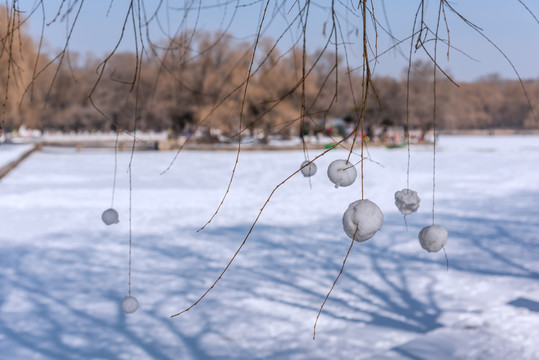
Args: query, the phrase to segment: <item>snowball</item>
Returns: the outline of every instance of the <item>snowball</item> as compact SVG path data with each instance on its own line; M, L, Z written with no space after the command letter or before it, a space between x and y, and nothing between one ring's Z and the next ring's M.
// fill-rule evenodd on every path
M136 298L131 296L126 296L123 301L122 300L121 307L122 311L128 314L130 314L134 312L138 309L139 304Z
M448 236L448 232L444 227L435 225L425 227L421 230L418 236L420 243L423 248L429 252L436 252L443 248L447 241Z
M345 187L351 185L355 180L357 176L357 172L353 164L345 160L335 160L329 165L327 173L330 181L334 183L336 188L340 186Z
M314 162L306 166L304 166L310 162L310 161L307 160L303 162L300 167L301 169L302 167L301 172L304 176L305 177L310 177L316 174L317 170L317 167L315 163Z
M369 239L381 228L383 221L383 214L377 205L369 200L359 200L350 204L343 216L343 227L346 234L350 237L359 242L365 241Z
M420 202L420 198L417 194L417 192L409 189L403 189L395 193L395 204L399 210L403 215L408 215L418 210Z
M102 219L105 224L108 225L115 224L119 222L119 216L117 211L111 208L106 210L105 210L102 215Z

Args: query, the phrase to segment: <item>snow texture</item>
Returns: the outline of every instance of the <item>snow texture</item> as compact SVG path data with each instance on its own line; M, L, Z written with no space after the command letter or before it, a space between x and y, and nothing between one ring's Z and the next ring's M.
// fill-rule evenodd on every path
M111 208L106 210L102 213L102 221L107 225L115 224L119 223L119 217L118 212L114 209Z
M429 252L436 252L443 248L446 243L448 238L448 234L447 230L443 227L438 225L433 225L422 228L418 235L419 241L423 249L427 250Z
M138 301L135 297L130 296L126 296L122 302L121 305L122 311L127 314L129 314L133 313L137 310L139 306Z
M136 151L132 165L132 293L139 301L138 311L127 316L119 307L128 289L128 221L105 227L99 216L109 203L114 170L114 151L46 147L33 154L0 181L0 358L44 360L130 359L145 360L233 360L272 359L303 360L346 359L447 359L539 360L539 188L539 136L475 137L439 136L436 164L436 221L448 229L451 237L446 246L450 266L447 272L444 252L429 253L420 248L416 234L431 221L431 209L423 206L408 220L408 232L392 195L406 183L407 149L369 148L370 157L384 166L365 161L364 193L384 212L384 225L372 240L352 248L343 273L327 302L318 323L316 342L312 340L313 325L318 311L342 264L350 243L342 227L342 214L361 191L360 183L335 191L327 177L312 177L312 189L302 176L295 176L277 189L242 251L214 289L195 308L172 320L169 316L191 305L213 282L239 246L270 192L284 179L297 170L303 151L242 152L234 183L220 213L204 231L196 232L215 211L227 186L236 152L182 152L170 172L160 175L176 153ZM432 201L432 148L412 145L410 175L424 203ZM121 214L128 214L130 153L119 152L114 208ZM333 159L346 157L349 151L336 149L315 161L320 169L326 169ZM360 158L353 154L350 161L356 163ZM311 159L319 154L310 150Z
M302 168L301 171L304 177L310 177L316 174L317 170L317 167L315 163L313 162L306 166L304 166L310 162L311 161L306 160L301 164L300 168Z
M345 187L349 186L354 183L357 176L357 172L353 164L348 161L344 160L335 160L329 165L327 173L328 173L329 180L335 184L335 188L341 187Z
M345 212L342 220L345 233L351 238L359 242L363 242L373 237L377 231L381 229L383 221L383 214L377 205L369 200L357 200L350 204L348 208Z
M420 203L420 199L416 191L408 189L403 189L395 193L395 204L399 210L403 215L408 215L417 211L419 207Z
M21 157L26 152L33 148L33 144L18 145L8 144L0 144L0 169Z

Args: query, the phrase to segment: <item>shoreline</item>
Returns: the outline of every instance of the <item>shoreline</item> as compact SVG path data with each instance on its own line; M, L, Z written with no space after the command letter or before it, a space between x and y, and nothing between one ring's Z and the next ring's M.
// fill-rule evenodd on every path
M123 139L119 141L112 141L109 137L81 135L67 135L63 137L56 137L52 139L42 138L15 138L5 143L15 145L34 145L33 151L45 147L74 148L77 152L83 149L112 149L117 148L120 152L133 150L140 151L174 151L179 149L189 151L237 151L238 143L210 143L191 140L186 144L184 139L139 139L133 144L132 139ZM317 140L306 142L305 146L298 140L271 141L268 145L254 141L241 143L241 151L293 151L306 149L311 150L321 150L328 149L336 143L338 139L325 138ZM489 130L441 130L437 133L439 136L488 137L513 136L539 136L539 130L499 129ZM402 148L406 146L406 142L400 142L396 144L376 141L366 143L370 147ZM427 146L432 145L433 131L429 131L424 142L410 142L410 146ZM351 146L351 142L344 142L339 148Z

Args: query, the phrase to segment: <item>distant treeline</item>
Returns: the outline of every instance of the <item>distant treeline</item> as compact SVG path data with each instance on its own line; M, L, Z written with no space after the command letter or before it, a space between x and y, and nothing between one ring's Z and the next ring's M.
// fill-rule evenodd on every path
M171 130L177 134L193 131L198 123L210 134L216 130L229 137L237 134L240 119L244 129L269 134L298 134L301 128L315 130L323 129L327 121L335 118L355 122L361 110L361 69L347 73L344 58L326 49L305 53L298 47L283 53L276 49L271 39L264 38L259 42L252 65L253 46L227 35L202 32L185 33L163 44L147 46L142 57L132 53L116 53L103 60L90 56L84 59L73 53L62 53L54 58L38 52L37 40L29 38L22 27L16 37L8 36L10 31L3 26L0 31L0 98L2 102L2 127L9 132L23 124L31 128L69 131L126 129ZM365 126L408 126L426 131L433 127L434 87L436 82L436 119L439 129L538 128L539 124L531 110L539 102L539 80L523 81L504 80L494 75L475 82L454 84L439 71L434 83L432 63L416 61L409 70L404 68L400 79L374 76L374 85L364 109ZM7 23L5 12L0 12L1 23Z

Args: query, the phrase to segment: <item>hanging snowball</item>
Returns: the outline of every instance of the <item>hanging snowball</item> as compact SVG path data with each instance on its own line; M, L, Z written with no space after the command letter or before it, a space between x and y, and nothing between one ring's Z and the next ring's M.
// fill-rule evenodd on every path
M431 225L423 228L420 232L418 236L422 248L430 252L436 252L443 248L447 242L448 234L447 230L443 227L438 225Z
M305 160L301 165L301 172L304 176L305 177L310 177L316 174L317 170L317 167L315 163L313 162L306 166L304 166L310 162L311 161Z
M102 219L105 224L108 225L115 224L119 222L119 217L118 212L114 209L110 208L110 209L105 210L102 215Z
M416 191L408 189L403 189L395 193L395 204L399 210L403 215L408 215L418 210L420 203L420 199Z
M359 242L365 241L371 238L381 228L383 221L383 214L377 205L369 200L359 200L350 204L343 216L343 227L346 234L350 237Z
M123 301L122 300L121 307L122 311L128 314L130 314L134 312L138 309L139 304L136 298L131 296L126 296Z
M355 180L357 176L357 172L353 164L348 161L344 160L335 160L329 165L327 173L330 181L334 183L336 188L340 186L345 187L351 185Z

